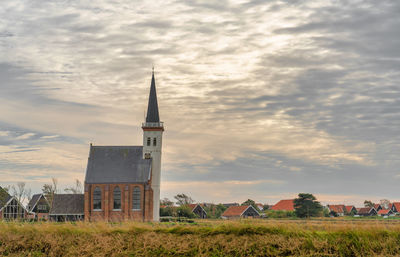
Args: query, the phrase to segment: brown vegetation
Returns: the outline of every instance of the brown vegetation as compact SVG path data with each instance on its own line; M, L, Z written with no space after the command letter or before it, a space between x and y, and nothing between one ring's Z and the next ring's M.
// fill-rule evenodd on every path
M123 256L286 256L389 256L400 255L400 222L396 220L389 221L377 220L345 220L337 219L333 221L323 219L319 220L276 220L208 221L190 224L120 223L116 224L102 223L67 223L63 224L49 223L0 223L0 255L5 256Z

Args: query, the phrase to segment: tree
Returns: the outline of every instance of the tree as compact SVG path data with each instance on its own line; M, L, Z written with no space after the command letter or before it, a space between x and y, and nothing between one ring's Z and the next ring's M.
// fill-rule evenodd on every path
M323 209L322 205L320 204L312 194L306 193L301 193L297 196L299 197L294 200L295 215L301 218L307 217L305 218L320 216Z
M42 191L49 203L50 211L52 208L53 203L54 195L58 193L58 182L56 178L52 178L52 180L51 184L44 184L42 190Z
M28 200L29 201L31 197L31 190L26 188L26 183L24 182L18 182L16 186L14 184L11 188L12 192L13 197L14 196L18 203L17 206L17 212L18 214L21 213L22 204Z
M221 218L221 214L228 208L222 204L214 205L216 204L208 204L203 207L206 212L207 212L207 218L216 219Z
M82 194L83 190L82 192L82 184L77 178L75 181L75 185L73 186L68 187L63 190L67 193L76 194Z
M160 205L163 206L173 206L174 203L170 200L168 198L164 198L160 200Z
M364 206L367 207L374 207L374 203L373 202L369 200L365 200L364 202Z
M263 206L263 211L265 211L269 209L271 207L267 204L266 204L264 205Z
M181 205L181 206L177 208L176 212L178 217L184 217L191 218L195 218L196 216L192 211L190 207L186 205Z
M194 203L194 200L190 197L186 195L184 193L180 194L179 194L173 197L177 200L176 204L180 206L185 205L191 204Z
M171 216L175 216L174 213L174 207L170 206L168 206L164 208L160 208L160 217Z
M241 204L242 206L247 205L245 206L251 205L257 210L258 210L258 206L257 208L255 201L250 199L247 200Z
M388 209L390 204L390 201L387 199L382 199L380 200L380 204L384 209Z

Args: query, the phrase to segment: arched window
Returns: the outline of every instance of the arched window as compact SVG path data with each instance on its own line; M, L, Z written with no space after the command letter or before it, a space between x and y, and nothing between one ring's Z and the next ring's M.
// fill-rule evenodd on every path
M133 209L136 210L140 210L141 208L141 191L139 187L137 185L135 188L134 186L133 193Z
M153 138L153 146L156 146L157 144L157 139L155 138Z
M101 205L102 196L101 198L101 189L98 187L97 186L94 190L93 195L93 209L96 210L101 210L102 206Z
M118 186L114 188L113 195L114 202L113 205L113 209L121 209L121 191L119 187Z

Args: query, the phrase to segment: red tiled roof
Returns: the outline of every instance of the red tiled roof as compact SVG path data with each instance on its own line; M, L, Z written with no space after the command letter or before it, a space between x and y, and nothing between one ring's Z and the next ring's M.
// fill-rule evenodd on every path
M332 211L333 211L337 213L344 213L345 209L345 206L343 205L328 205L329 210Z
M188 206L193 212L193 209L199 204L188 204Z
M294 199L289 199L287 200L281 200L269 209L274 210L293 211L294 211Z
M400 212L400 202L393 202L392 205L394 205L395 209L396 207L397 212Z
M392 210L388 209L382 209L378 211L378 213L379 215L384 214L390 214L388 213Z
M356 208L353 206L345 206L346 212L349 213L351 212L353 208Z
M221 216L227 217L234 216L239 216L250 206L230 206Z
M382 208L383 207L379 204L374 204L374 208L377 209L380 207Z

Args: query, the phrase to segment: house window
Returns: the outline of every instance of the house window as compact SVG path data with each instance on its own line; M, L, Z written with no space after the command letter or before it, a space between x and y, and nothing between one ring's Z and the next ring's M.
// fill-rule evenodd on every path
M153 138L153 146L156 146L157 142L156 138Z
M136 210L140 210L141 208L141 191L139 187L137 185L135 188L134 186L133 193L133 209Z
M113 209L116 210L120 210L121 208L121 191L119 187L118 186L114 188L113 195L114 202L113 205Z
M3 212L3 217L6 219L11 219L24 218L24 209L14 198L9 204L4 207Z
M94 190L93 195L93 209L96 210L101 210L102 206L101 208L101 189L98 187L97 186Z
M151 139L149 136L147 139L147 146L150 146L151 144Z

